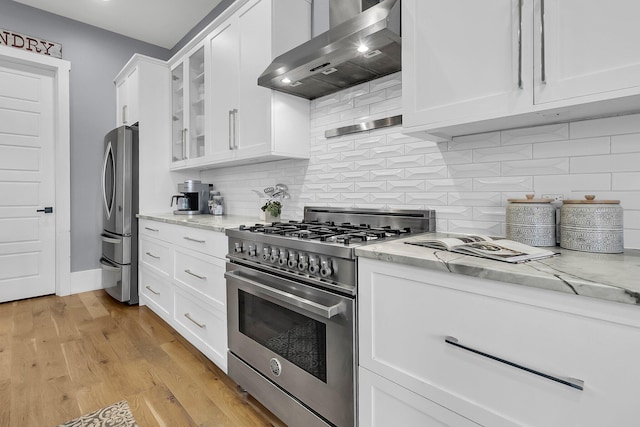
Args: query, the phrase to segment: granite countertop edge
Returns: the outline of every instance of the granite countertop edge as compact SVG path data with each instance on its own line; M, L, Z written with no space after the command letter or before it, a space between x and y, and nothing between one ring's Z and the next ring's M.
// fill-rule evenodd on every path
M518 264L513 264L407 244L404 242L424 240L439 235L432 233L427 233L406 238L356 248L356 256L423 268L460 274L468 276L584 296L628 304L640 305L640 250L628 249L622 254L603 254L587 253L562 249L558 247L552 248L560 256Z

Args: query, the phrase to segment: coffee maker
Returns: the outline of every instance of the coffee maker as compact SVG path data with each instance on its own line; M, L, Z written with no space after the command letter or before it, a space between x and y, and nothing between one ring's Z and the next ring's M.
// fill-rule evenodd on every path
M179 183L177 186L179 194L172 196L171 203L172 207L175 200L178 209L173 211L173 213L179 215L200 214L209 213L208 204L209 192L212 187L212 184L205 184L198 180L188 180L183 183Z

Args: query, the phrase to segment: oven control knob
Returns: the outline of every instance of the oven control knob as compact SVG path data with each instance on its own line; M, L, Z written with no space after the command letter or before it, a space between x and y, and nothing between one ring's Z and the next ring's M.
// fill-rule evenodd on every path
M252 257L256 256L257 254L257 250L256 245L254 245L250 244L249 246L248 255Z
M308 266L307 257L306 255L300 255L299 260L297 266L299 271L306 271Z
M234 245L235 245L234 250L235 253L241 253L243 252L243 248L241 243L237 242L235 242Z
M287 263L288 267L292 269L297 267L297 254L293 252L290 252L289 254L289 258Z
M284 250L280 252L280 255L278 259L278 264L281 266L286 266L287 264L287 260L288 252L285 250Z
M263 261L268 261L270 257L270 248L268 247L264 247L262 257Z
M274 248L271 250L270 261L273 263L277 262L279 253L279 250L275 248Z
M331 276L332 272L332 268L331 270L332 265L331 260L323 260L322 262L322 266L320 270L320 275L325 278Z
M320 269L317 258L314 256L310 256L309 261L309 272L313 274L317 274L318 273Z

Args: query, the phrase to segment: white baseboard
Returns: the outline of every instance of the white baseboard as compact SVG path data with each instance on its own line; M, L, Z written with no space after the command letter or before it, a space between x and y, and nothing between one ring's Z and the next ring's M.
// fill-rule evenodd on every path
M88 270L73 272L71 272L70 279L70 294L73 294L102 289L102 269L94 269L92 270Z

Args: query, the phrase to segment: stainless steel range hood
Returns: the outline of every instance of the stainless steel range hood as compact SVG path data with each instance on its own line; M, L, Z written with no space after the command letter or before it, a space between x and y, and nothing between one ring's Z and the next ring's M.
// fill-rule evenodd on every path
M401 70L400 0L383 0L339 24L332 24L328 31L289 51L276 58L258 79L258 85L308 99L314 99L374 79L396 72ZM331 3L332 21L337 14L334 10L335 6ZM366 46L367 50L363 52L357 50L361 46ZM345 3L346 0L332 0L336 3ZM373 2L358 0L359 4ZM346 3L354 3L350 0Z

